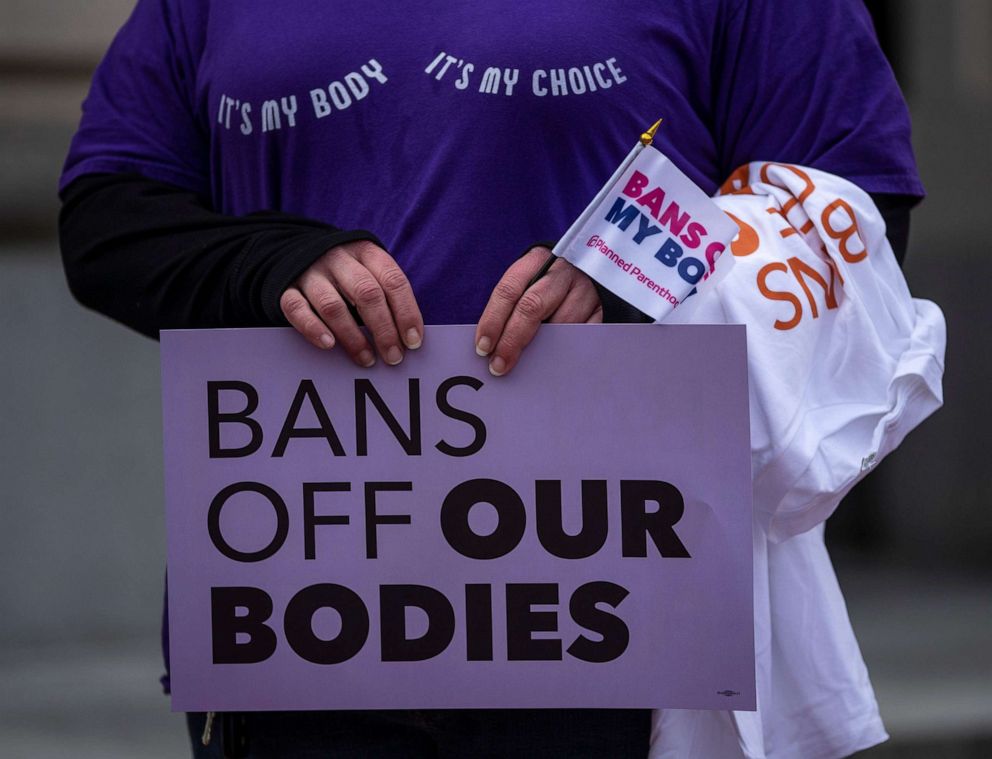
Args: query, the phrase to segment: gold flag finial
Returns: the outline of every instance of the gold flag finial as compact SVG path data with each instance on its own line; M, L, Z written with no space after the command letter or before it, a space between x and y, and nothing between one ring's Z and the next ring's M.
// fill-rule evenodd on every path
M652 143L655 135L663 119L658 119L648 130L641 135L640 140L641 144L645 146L650 146Z

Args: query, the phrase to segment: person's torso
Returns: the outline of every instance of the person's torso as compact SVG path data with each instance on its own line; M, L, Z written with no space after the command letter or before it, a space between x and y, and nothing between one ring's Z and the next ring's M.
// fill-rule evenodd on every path
M216 0L203 6L196 89L196 117L209 134L212 195L218 209L232 214L272 208L318 218L344 228L365 228L377 233L410 276L428 323L474 322L501 273L531 242L559 237L606 180L640 134L654 119L665 117L657 144L706 191L713 191L725 174L711 128L711 49L720 14L718 2L592 3L564 2L421 3L406 12L390 1L273 3L254 0Z

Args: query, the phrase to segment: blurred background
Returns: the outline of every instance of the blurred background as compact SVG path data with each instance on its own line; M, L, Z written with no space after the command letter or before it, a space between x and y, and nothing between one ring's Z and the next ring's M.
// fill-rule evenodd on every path
M56 243L57 178L93 69L134 0L0 0L0 521L0 757L175 757L186 755L185 727L158 689L160 619L164 557L158 345L75 305L64 284ZM949 336L944 409L922 426L844 502L828 526L828 539L892 741L861 756L955 759L992 757L992 502L992 405L986 396L992 379L992 311L988 305L992 266L989 180L992 175L992 3L987 0L881 0L869 3L882 42L911 107L917 155L929 198L914 212L906 273L915 295L935 300L946 312Z

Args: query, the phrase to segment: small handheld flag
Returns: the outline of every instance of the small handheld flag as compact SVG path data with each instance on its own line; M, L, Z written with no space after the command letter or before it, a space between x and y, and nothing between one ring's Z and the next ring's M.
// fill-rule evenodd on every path
M646 131L612 176L553 249L553 254L564 258L621 298L659 322L693 293L697 284L712 273L716 261L738 233L738 227L710 198L662 153L651 146L661 119Z

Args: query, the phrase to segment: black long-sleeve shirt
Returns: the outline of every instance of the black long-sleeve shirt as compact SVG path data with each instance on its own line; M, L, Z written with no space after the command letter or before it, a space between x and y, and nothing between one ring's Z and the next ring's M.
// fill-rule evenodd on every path
M160 329L186 328L277 326L286 324L279 306L280 295L300 274L330 248L358 239L382 243L367 230L341 230L325 223L269 210L242 217L219 214L193 192L135 174L100 174L82 176L65 188L59 226L61 249L69 287L79 302L156 339ZM887 225L887 234L900 264L905 254L909 229L909 212L916 198L896 195L872 195ZM643 314L600 287L606 322L645 321Z
M59 223L60 244L69 288L81 303L156 339L161 328L188 328L272 326L285 324L279 305L281 293L328 249L354 240L381 242L366 230L344 230L306 218L270 211L240 217L218 214L193 192L134 174L84 175L65 188Z

